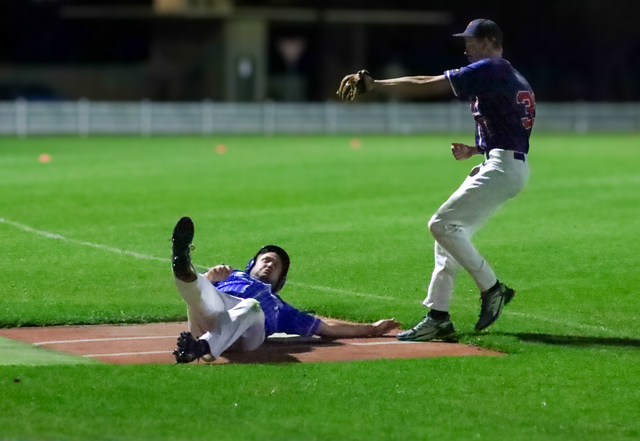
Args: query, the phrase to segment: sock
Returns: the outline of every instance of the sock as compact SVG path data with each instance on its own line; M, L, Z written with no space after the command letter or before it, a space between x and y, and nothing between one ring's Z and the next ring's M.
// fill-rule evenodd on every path
M450 317L448 311L443 311L432 309L431 309L427 315L435 320L448 320Z
M496 285L495 283L492 287L485 291L480 294L483 295L487 293L491 292L499 288L500 284L500 282L501 281L497 280Z

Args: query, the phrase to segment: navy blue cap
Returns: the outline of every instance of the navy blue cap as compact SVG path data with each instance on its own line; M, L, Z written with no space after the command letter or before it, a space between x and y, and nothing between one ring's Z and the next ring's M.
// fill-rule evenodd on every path
M503 40L503 35L501 30L497 24L491 20L482 18L471 21L463 33L453 34L453 36L460 37L467 37L486 38L494 40L501 44Z

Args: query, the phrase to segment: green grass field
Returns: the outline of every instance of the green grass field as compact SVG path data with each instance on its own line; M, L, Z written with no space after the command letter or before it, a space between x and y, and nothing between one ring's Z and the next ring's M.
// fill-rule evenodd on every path
M473 282L465 273L459 276L451 314L462 341L508 352L508 356L286 365L166 365L124 366L84 363L0 339L0 440L426 440L630 440L640 438L640 378L639 259L640 137L628 134L583 136L534 134L530 162L532 172L528 187L491 219L473 239L503 281L517 289L517 296L487 333L473 333L480 303ZM169 264L171 228L182 215L192 216L196 226L194 262L202 266L225 263L241 268L264 243L278 243L290 252L293 262L283 297L295 305L322 315L362 321L394 316L408 328L425 313L421 304L432 269L432 241L425 223L481 158L458 163L449 155L449 142L473 142L466 135L363 137L361 149L350 148L350 137L80 138L0 139L0 236L1 242L0 327L66 324L155 322L186 319L185 307L174 288ZM51 163L38 162L41 153L51 154ZM215 145L223 143L229 150L216 155Z

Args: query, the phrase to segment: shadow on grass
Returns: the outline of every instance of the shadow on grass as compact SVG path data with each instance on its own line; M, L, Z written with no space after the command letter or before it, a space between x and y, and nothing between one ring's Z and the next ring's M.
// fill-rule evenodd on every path
M640 348L640 339L630 338L601 337L558 335L539 333L503 333L503 335L515 337L522 341L532 343L540 343L552 345L581 347L598 346L623 347L635 347Z

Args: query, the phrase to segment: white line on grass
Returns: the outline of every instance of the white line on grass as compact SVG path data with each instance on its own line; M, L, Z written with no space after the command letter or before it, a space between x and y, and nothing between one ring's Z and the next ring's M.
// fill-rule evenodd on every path
M60 240L67 243L89 247L128 256L139 259L159 261L163 262L170 263L170 259L116 248L100 244L68 238L59 234L36 229L24 224L1 218L0 219L0 224L7 224L26 232L34 234L51 239ZM399 299L388 296L381 296L373 294L356 292L328 287L293 282L289 282L290 285L333 293L389 301L397 302L413 300L407 299ZM505 311L506 315L517 315L543 321L562 324L579 328L612 332L614 331L601 326L590 325L586 324L572 323L564 319L557 319L542 317L531 314ZM197 265L198 267L205 268L205 266Z
M61 241L67 243L89 247L111 252L136 258L140 259L170 262L170 259L157 257L154 256L116 248L84 241L68 238L59 234L36 229L27 225L1 218L0 219L0 223L11 225L21 230L48 238Z
M139 253L127 250L123 250L105 245L69 238L56 233L36 229L24 224L0 218L0 223L10 225L23 231L38 235L47 238L61 241L67 243L89 247L132 257L139 259L159 261L169 263L172 261L168 258L158 257L152 255ZM311 289L360 297L397 302L399 300L389 296L381 296L373 294L356 292L328 287L303 284L289 281L289 285L297 286ZM203 265L194 265L201 268L207 268Z
M383 296L371 294L345 290L327 287L314 285L309 285L301 283L295 282L289 282L290 285L295 286L324 291L354 296L358 297L362 297L375 299L393 301L397 303L398 299L388 296Z

